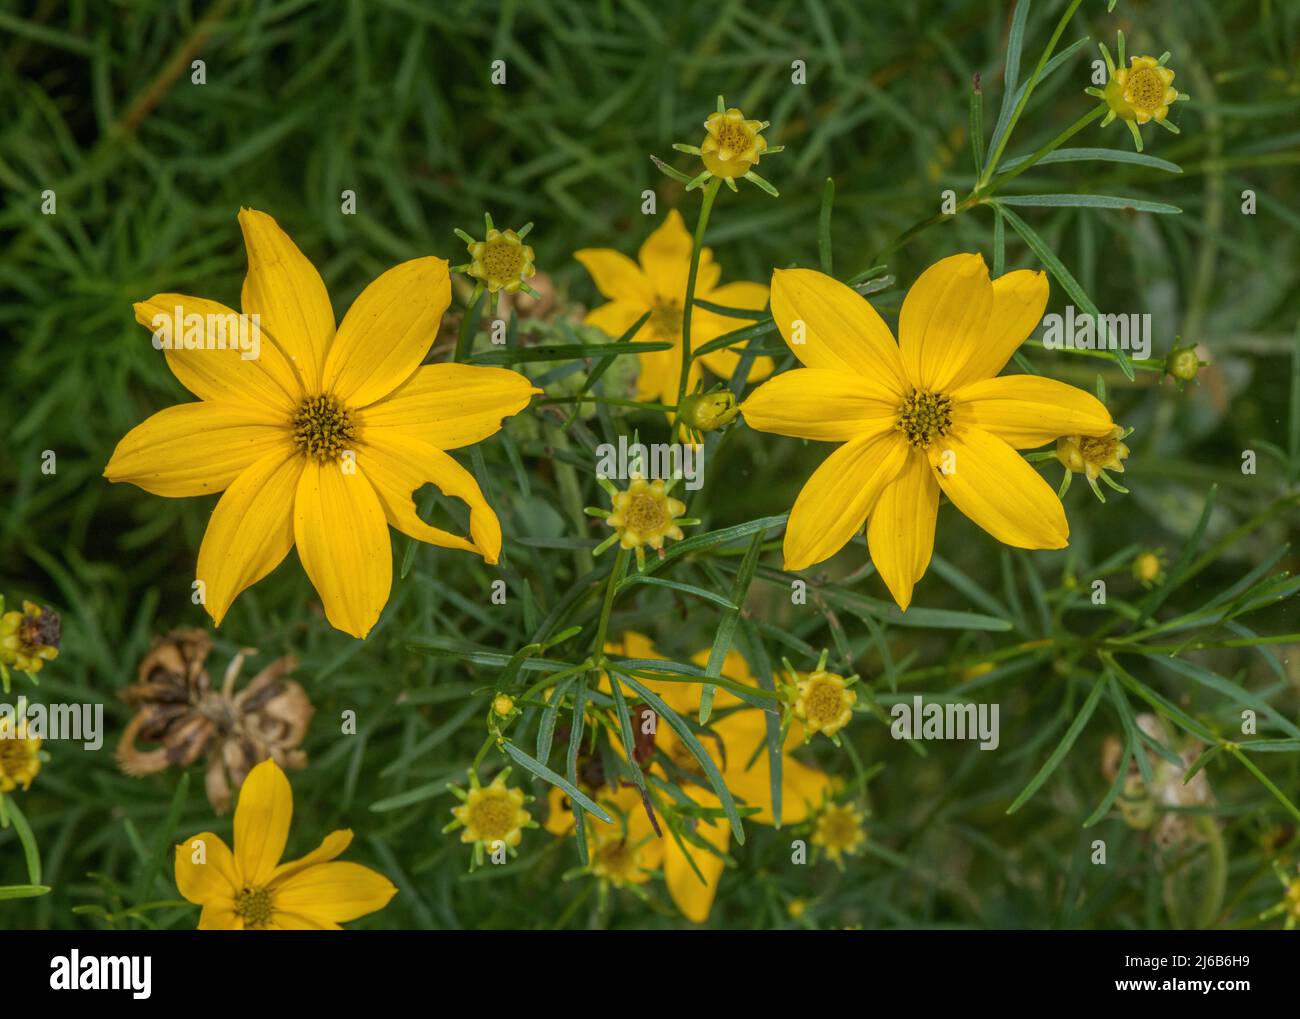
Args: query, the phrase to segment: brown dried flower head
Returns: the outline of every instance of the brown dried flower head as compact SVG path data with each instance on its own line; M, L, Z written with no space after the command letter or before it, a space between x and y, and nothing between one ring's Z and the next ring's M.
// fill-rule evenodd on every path
M206 754L205 784L209 800L219 814L229 810L233 791L241 787L251 768L269 757L283 768L304 768L308 759L300 747L315 709L301 686L287 677L296 668L296 659L287 656L270 663L236 694L235 689L246 657L257 652L243 648L230 662L219 690L213 689L204 665L212 644L206 630L178 629L157 640L139 664L137 682L120 692L121 698L138 710L120 738L116 756L121 770L134 778L156 773L170 766L187 767ZM140 749L140 744L157 744L151 749Z

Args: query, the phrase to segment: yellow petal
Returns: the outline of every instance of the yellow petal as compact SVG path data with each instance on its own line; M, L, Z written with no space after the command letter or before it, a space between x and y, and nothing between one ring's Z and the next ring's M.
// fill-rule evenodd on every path
M293 802L291 787L282 770L269 758L255 766L249 773L240 791L234 817L234 849L236 864L244 884L255 887L264 887L269 883L284 851L292 818Z
M344 852L352 842L353 832L349 829L335 830L324 839L317 849L297 860L281 864L276 868L272 879L274 883L281 882L309 867L333 860Z
M682 350L679 342L670 349L638 355L639 369L636 391L636 400L657 402L672 406L677 405L682 361ZM701 363L697 360L692 360L686 388L687 393L694 392L703 375Z
M881 491L898 474L910 449L900 434L891 431L853 440L833 452L812 475L801 491L791 511L784 541L784 568L789 571L801 570L831 557L862 529Z
M671 898L681 913L694 923L705 923L709 917L725 865L722 857L683 838L681 846L669 831L665 831L663 868L666 882ZM695 829L696 834L720 853L726 853L731 832L725 819L711 821L700 819ZM701 806L709 807L718 805L716 799L700 792L696 798ZM702 882L688 860L688 854L705 880Z
M341 930L340 924L331 921L283 912L277 909L273 913L272 921L267 925L267 930Z
M969 347L966 360L952 378L948 388L956 389L975 381L994 377L1001 371L1021 344L1041 322L1049 296L1047 273L1031 270L1017 270L992 280L993 302L982 341Z
M230 903L214 904L205 905L202 910L197 930L244 930L243 919L234 910L234 904L232 899Z
M276 911L294 914L313 921L345 922L382 909L396 893L397 889L388 879L367 867L350 862L329 862L316 865L291 875L277 888L274 898Z
M1040 475L1004 441L978 428L956 428L929 448L930 460L943 491L958 509L997 540L1011 546L1032 549L1063 548L1068 542L1068 526L1062 504L1054 491Z
M502 544L500 521L485 499L474 477L448 454L428 443L412 438L403 428L367 428L365 446L359 459L378 496L384 514L391 525L411 537L442 547L461 549L479 554L490 564L497 562ZM417 513L412 494L426 483L433 483L448 497L462 500L470 510L470 540L424 523Z
M438 332L439 323L450 302L451 292L447 261L432 256L406 261L384 272L361 292L346 314L326 356L321 387L349 405L363 407L388 395L408 380L422 362Z
M716 721L714 727L726 745L726 769L724 777L729 790L749 807L759 807L759 813L748 815L748 819L768 825L775 823L772 805L769 755L766 748L766 722L762 710L742 709ZM781 774L783 825L802 823L833 791L831 776L803 764L792 756L783 752Z
M587 313L584 319L584 324L600 329L612 339L619 339L645 314L648 308L632 302L623 300L615 300L606 303ZM649 336L648 321L632 339L647 340Z
M750 427L761 431L814 440L839 442L892 430L898 416L898 398L870 377L825 369L803 368L784 372L764 383L742 403L741 409Z
M170 497L184 497L221 492L257 460L282 448L288 433L288 423L241 406L204 401L177 405L159 411L131 430L120 440L103 474L111 482L129 482L153 494Z
M907 387L897 346L887 326L867 300L843 283L811 269L774 270L771 291L772 315L783 337L795 355L805 366L868 376L900 397Z
M365 408L361 416L365 430L390 427L445 450L460 448L485 439L498 431L504 419L524 409L538 390L523 374L507 369L451 363L442 363L419 367L406 383L379 402Z
M162 293L134 305L135 317L140 324L153 331L165 320L171 323L171 346L164 348L167 362L174 375L192 393L202 399L276 410L290 416L300 403L303 394L297 377L285 358L275 346L258 335L254 341L251 321L242 327L249 331L248 350L241 349L239 335L239 313L217 302L173 293ZM204 346L187 350L181 337L176 336L176 321L191 315L204 316ZM215 346L224 339L226 349Z
M175 859L175 878L179 892L188 901L202 906L211 903L216 905L231 904L242 883L232 852L220 837L210 832L201 832L177 845Z
M250 209L242 209L238 215L248 257L248 271L243 287L241 302L244 314L259 314L263 340L270 339L289 360L307 393L318 393L326 352L335 332L335 319L327 291L318 271L270 215Z
M928 568L932 553L937 513L939 488L927 457L921 452L911 452L897 478L883 490L869 519L867 534L871 560L900 608L905 611L910 603L914 585Z
M1088 392L1053 379L1027 375L1014 375L983 380L964 387L953 394L953 421L957 424L974 426L996 436L1015 448L1034 448L1066 435L1102 436L1111 434L1114 423L1104 405Z
M701 293L702 298L725 307L754 310L756 314L753 320L743 319L719 315L699 307L694 308L692 319L692 349L698 349L708 342L729 332L751 325L763 316L769 297L769 288L761 284L746 282L736 282ZM723 379L730 379L740 361L740 352L746 344L741 344L703 355L702 360L708 369ZM761 356L752 360L748 379L752 383L768 378L776 364L771 357Z
M388 599L392 577L391 545L383 507L362 466L366 459L365 449L358 452L356 469L347 475L338 463L319 464L308 460L301 476L294 502L294 531L299 557L323 604L327 618L334 627L359 638L364 638L377 620Z
M654 288L640 267L627 256L612 249L585 249L575 252L574 257L587 268L599 292L611 301L618 300L632 303L646 309L655 304L656 294Z
M204 584L204 606L216 625L220 625L230 605L241 592L273 571L286 556L294 541L292 509L296 490L305 460L286 435L279 447L244 470L222 496L212 514L200 547L195 578Z
M662 224L649 235L639 250L639 262L651 285L660 299L682 303L685 294L693 241L678 210L672 208ZM711 249L702 248L700 263L697 273L697 294L704 295L715 285L720 274L720 267L713 261Z
M958 254L943 259L926 269L913 285L904 299L899 320L899 344L904 368L913 385L923 390L946 391L952 380L983 340L993 305L993 293L986 264L979 254Z

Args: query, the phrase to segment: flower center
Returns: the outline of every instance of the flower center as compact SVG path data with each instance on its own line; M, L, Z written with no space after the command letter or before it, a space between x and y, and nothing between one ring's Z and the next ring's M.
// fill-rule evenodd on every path
M519 279L523 273L525 261L523 245L512 244L504 240L488 241L482 254L480 260L490 279L505 281Z
M818 827L822 842L826 847L841 850L852 848L858 840L860 833L860 828L852 811L844 808L832 807L823 814Z
M663 499L647 493L638 493L631 496L624 514L627 527L636 532L643 534L653 533L665 527L668 523Z
M481 836L482 840L488 842L503 841L515 828L516 807L507 795L498 795L489 793L480 797L469 809L469 827Z
M271 894L267 888L252 888L246 887L240 893L235 902L235 911L243 920L247 927L262 927L271 921L273 906Z
M806 697L806 711L810 722L820 726L835 721L842 711L842 701L841 690L834 684L827 682L820 682L813 686Z
M733 158L747 149L750 143L751 139L742 122L725 120L718 132L716 137L720 151L720 155Z
M1094 465L1099 466L1109 463L1114 457L1117 449L1118 441L1114 436L1106 436L1102 437L1083 437L1080 442L1080 450L1085 461Z
M617 884L626 883L634 879L638 872L637 852L624 840L609 840L597 850L592 869L596 873L606 877Z
M1125 98L1133 107L1154 113L1162 104L1167 85L1153 67L1142 67L1131 70L1127 80Z
M32 755L25 739L16 738L6 735L0 734L0 775L7 775L16 776L25 772Z
M652 334L660 338L675 341L680 337L683 318L683 309L680 303L669 300L664 300L655 303L652 308L649 323Z
M898 411L899 417L895 427L903 432L909 443L916 448L927 448L934 439L946 435L951 425L951 399L946 395L929 391L915 389L908 393Z
M355 423L350 412L328 394L305 398L293 421L294 438L299 448L305 455L322 463L336 461L355 437Z

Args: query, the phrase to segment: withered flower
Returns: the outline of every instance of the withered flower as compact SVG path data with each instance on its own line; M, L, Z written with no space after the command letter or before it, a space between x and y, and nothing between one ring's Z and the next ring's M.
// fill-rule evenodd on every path
M287 677L298 665L290 655L266 665L238 694L234 690L246 657L257 652L244 648L229 662L220 690L214 690L204 665L212 645L208 633L200 629L178 629L157 640L139 664L137 681L118 695L138 711L120 738L116 754L120 770L136 778L156 773L170 766L187 767L206 754L205 787L210 802L219 815L229 810L233 790L240 788L252 767L269 757L283 768L302 769L308 761L300 747L315 709L301 686ZM159 745L143 751L136 742Z

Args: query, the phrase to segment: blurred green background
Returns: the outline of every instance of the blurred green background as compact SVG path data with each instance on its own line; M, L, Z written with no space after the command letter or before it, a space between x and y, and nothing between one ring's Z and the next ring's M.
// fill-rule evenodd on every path
M48 896L0 903L4 927L104 925L85 905L116 914L115 924L193 925L193 909L122 915L127 906L176 897L161 848L213 823L197 769L173 831L168 826L177 773L134 781L117 772L110 750L131 712L116 699L155 634L207 621L189 595L197 549L214 499L165 500L100 478L115 442L151 413L188 397L132 317L131 303L165 290L237 303L246 264L235 215L245 205L271 213L322 271L339 317L364 285L395 262L427 254L463 260L453 229L536 222L530 239L570 318L601 300L571 252L590 245L632 252L657 221L641 214L643 189L693 222L699 199L654 170L650 153L690 170L672 142L698 143L717 95L772 124L767 138L788 148L759 167L782 196L723 192L707 236L728 280L766 280L773 266L818 264L816 223L825 178L836 181L832 229L836 275L860 271L907 226L936 212L944 189L970 190L969 80L982 73L988 130L997 112L1012 4L962 0L909 3L466 2L4 3L0 15L0 274L4 369L0 592L53 605L64 614L64 648L30 696L105 702L109 742L99 754L58 743L31 791L17 796L40 841ZM1135 427L1124 495L1100 505L1078 481L1066 499L1073 539L1069 553L1009 553L950 509L942 511L936 553L985 597L933 570L918 588L917 605L1002 615L1010 633L894 625L887 612L792 609L776 551L764 558L778 580L753 589L749 613L810 647L844 647L885 704L898 674L931 667L906 693L961 687L960 662L1014 643L1092 629L1099 614L1062 584L1111 558L1112 611L1144 596L1125 570L1132 547L1164 548L1172 565L1191 537L1211 485L1219 485L1194 574L1164 605L1162 619L1199 609L1281 549L1296 531L1297 241L1300 5L1260 1L1085 2L1060 41L1093 38L1033 96L1006 154L1027 155L1089 110L1089 64L1122 27L1132 54L1166 51L1191 102L1173 108L1181 136L1146 127L1147 153L1180 164L1180 175L1110 162L1042 165L1019 177L1009 192L1120 194L1175 204L1181 216L1089 209L1019 209L1104 311L1151 313L1156 357L1190 342L1214 365L1184 392L1151 371L1130 382L1109 362L1031 352L1037 369L1091 389L1100 365L1116 420ZM407 652L405 641L436 636L513 652L585 568L575 507L605 504L589 473L565 470L531 412L471 461L505 527L509 606L488 604L493 570L460 553L418 548L374 636L364 644L328 629L295 557L238 600L218 636L215 673L238 646L300 656L298 675L318 708L296 790L293 852L340 825L358 831L351 857L385 870L403 893L357 927L681 924L660 886L649 906L622 894L601 914L587 879L560 880L578 862L572 843L529 831L518 862L466 876L467 849L441 832L452 797L432 792L463 772L482 740L489 671ZM1249 925L1282 891L1270 870L1297 819L1229 754L1207 766L1214 802L1194 810L1218 832L1227 885L1216 900L1202 844L1169 859L1113 811L1088 830L1080 826L1107 793L1101 744L1124 730L1107 698L1047 785L1013 816L1004 811L1060 741L1089 687L1048 648L967 684L968 698L1002 703L1002 748L929 743L922 757L863 715L848 733L871 778L870 850L847 867L790 865L790 833L755 828L723 884L711 923L718 926L1084 926ZM709 461L701 530L783 512L826 451L791 440L741 432ZM979 207L928 230L883 262L897 283L872 299L888 318L923 267L959 249L992 255L993 215ZM1295 719L1300 665L1295 642L1197 657ZM657 593L622 603L614 628L642 628L681 657L710 645L717 613ZM1231 737L1241 704L1141 659L1132 670L1178 707ZM1029 13L1022 80L1030 72L1064 4L1041 1ZM1288 588L1244 622L1263 635L1300 630ZM1282 752L1255 757L1284 796L1300 795L1300 757ZM26 882L21 850L12 831L0 832L0 885ZM1127 131L1091 127L1069 144L1131 149ZM807 758L854 783L850 759L822 742ZM1040 264L1008 229L1007 268ZM826 568L842 577L866 561L860 542ZM357 710L361 733L340 737L336 719ZM1092 840L1107 840L1108 864L1089 864ZM1241 473L1244 449L1258 451L1258 473ZM850 589L886 599L878 577ZM357 215L340 214L342 191L355 191ZM506 61L506 84L491 84L491 61ZM40 214L44 190L56 192L57 215ZM57 474L41 473L43 451L56 451ZM206 85L190 81L194 59L206 62ZM792 898L811 903L798 922L786 910ZM1245 189L1257 194L1257 214L1240 212ZM806 63L807 84L791 83L793 60ZM1269 577L1297 563L1284 551ZM1067 300L1054 279L1051 311Z

